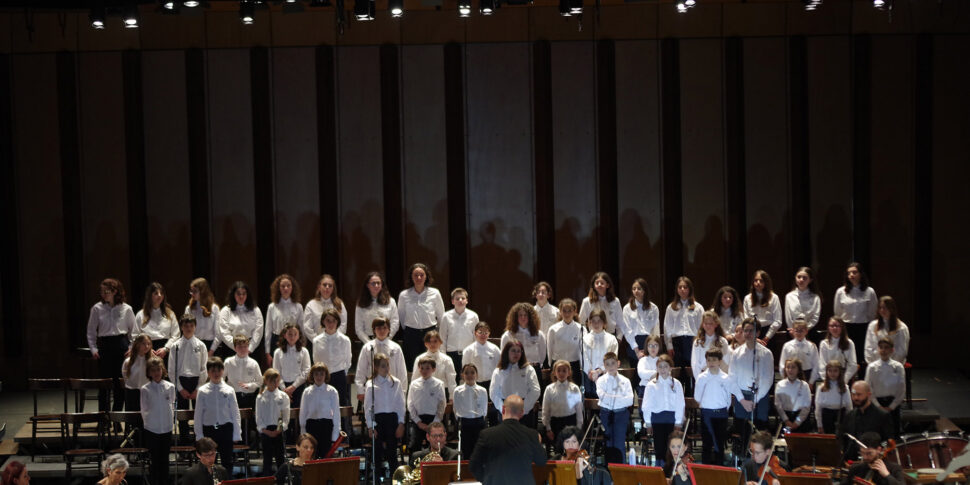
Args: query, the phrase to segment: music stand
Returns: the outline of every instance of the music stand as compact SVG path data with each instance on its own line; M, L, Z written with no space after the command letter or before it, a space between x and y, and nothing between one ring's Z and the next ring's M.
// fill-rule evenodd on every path
M830 474L814 473L780 473L778 479L781 485L832 485L832 478Z
M616 464L609 464L608 467L615 485L666 485L667 481L662 468L636 465Z
M338 458L314 460L306 462L303 467L302 478L302 483L308 485L325 485L329 483L337 484L358 483L360 470L360 457L355 457Z
M843 456L841 447L835 435L829 434L818 434L792 433L785 435L789 458L789 466L796 468L800 466L810 466L814 472L818 466L837 467L842 465Z
M266 477L249 478L229 480L223 481L219 483L229 485L272 485L276 483L276 478L272 476Z
M575 485L577 481L575 473L575 462L571 461L549 461L544 465L533 464L533 477L536 485L544 485L547 483L550 485Z
M863 479L859 477L854 477L853 479L853 483L857 485L874 485L874 483L870 481Z
M446 485L453 482L457 479L457 475L458 461L444 461L440 462L425 462L421 464L421 481L422 485ZM462 481L474 480L468 461L462 459Z
M738 485L741 475L741 470L734 468L710 465L692 464L687 464L692 483L696 484L711 485Z

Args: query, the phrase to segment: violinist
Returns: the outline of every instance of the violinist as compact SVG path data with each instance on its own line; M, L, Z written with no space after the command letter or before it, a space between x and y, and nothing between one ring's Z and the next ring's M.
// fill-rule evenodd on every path
M780 485L778 478L779 473L787 470L787 466L783 463L772 453L773 445L773 437L768 431L758 431L752 435L749 447L751 457L745 460L742 466L742 471L746 485Z
M576 476L578 485L593 485L611 483L608 472L595 466L590 460L590 456L587 450L583 449L581 445L582 431L578 426L567 426L558 434L558 441L561 454L554 457L555 460L572 461L576 463Z
M906 483L901 467L894 463L884 460L885 451L881 444L881 439L879 434L875 432L867 432L862 434L860 440L865 447L861 451L863 461L853 464L840 484L852 484L855 477L863 478L877 485L902 485Z
M668 442L668 448L665 463L663 467L664 473L668 478L669 485L693 485L692 481L687 468L687 464L694 461L691 453L684 448L689 447L684 440L684 433L679 430L675 430L669 435Z

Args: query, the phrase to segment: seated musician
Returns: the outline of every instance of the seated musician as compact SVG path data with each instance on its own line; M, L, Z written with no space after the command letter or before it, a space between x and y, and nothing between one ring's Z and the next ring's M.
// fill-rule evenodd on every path
M419 450L411 454L411 463L413 464L419 460L423 460L427 455L433 451L437 451L442 460L434 459L428 461L450 461L457 460L458 456L457 450L446 446L447 435L445 427L441 422L432 422L429 426L427 433L427 440L430 448Z
M664 474L668 479L668 485L693 485L686 463L693 462L693 457L689 450L689 444L684 441L684 431L676 430L669 434L667 455L663 467Z
M609 474L606 470L597 467L590 461L588 452L580 447L583 436L580 428L576 426L567 426L558 434L557 441L559 454L554 456L552 460L563 461L575 461L576 476L578 485L594 485L612 483Z
M879 434L875 432L866 432L861 435L860 440L865 446L861 451L863 461L853 464L849 469L846 475L842 480L841 485L851 485L855 477L863 478L877 485L902 485L906 483L901 466L883 459L884 449L881 445L881 439Z
M854 459L860 451L855 441L847 437L846 433L858 438L866 432L875 432L880 436L880 440L884 441L893 438L891 419L888 413L879 406L873 404L871 389L868 383L864 381L856 381L851 387L850 395L854 408L847 413L840 424L838 435L843 444L844 450L844 456L848 459Z
M742 471L746 485L780 485L775 468L782 470L788 470L788 466L776 458L778 457L771 453L773 448L773 437L768 431L759 431L752 435L750 441L750 458L746 459L742 466ZM768 469L763 471L762 467L770 462Z

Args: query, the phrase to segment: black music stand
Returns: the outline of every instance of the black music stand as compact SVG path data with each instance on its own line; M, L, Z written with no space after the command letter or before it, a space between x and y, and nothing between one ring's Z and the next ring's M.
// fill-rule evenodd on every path
M272 476L268 477L262 477L228 480L220 482L221 484L230 485L274 485L276 482L276 478Z
M577 482L575 472L575 462L571 461L549 461L544 465L533 464L532 468L534 481L536 485L544 485L548 483L550 485L575 485Z
M830 474L818 473L780 473L778 479L781 485L832 485L832 478Z
M636 465L616 464L609 464L608 467L615 485L666 485L667 481L662 468Z
M696 484L711 485L738 485L741 475L741 470L734 468L719 466L695 464L687 464L692 483Z
M809 466L814 472L819 466L830 467L838 467L842 466L843 455L841 447L836 435L826 434L791 433L784 436L787 445L789 466L795 468L802 466Z
M330 483L338 485L352 483L358 483L360 471L360 457L352 457L324 459L308 461L303 465L302 479L302 483L306 485L326 485Z
M447 485L453 482L457 479L457 475L458 461L443 461L439 462L425 462L421 464L421 481L422 485ZM461 460L462 476L462 481L475 481L467 460Z

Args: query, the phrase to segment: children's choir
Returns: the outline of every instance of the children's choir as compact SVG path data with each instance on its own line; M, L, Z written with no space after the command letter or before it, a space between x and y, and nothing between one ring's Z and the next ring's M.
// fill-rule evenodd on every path
M150 283L137 316L126 302L122 282L107 277L88 321L88 343L104 377L122 377L123 393L116 389L113 408L141 411L145 424L142 436L153 457L151 475L161 483L167 475L175 409L195 409L195 438L210 437L216 444L222 465L231 471L233 442L241 440L240 408L254 408L265 474L284 469L285 443L295 438L294 426L311 436L317 458L322 456L341 433L341 406L351 406L350 373L379 465L394 469L408 422L408 450L420 449L431 424L447 421L446 409L451 405L462 456L470 456L481 430L494 424L506 398L516 394L525 402L523 424L538 429L547 445L574 446L561 433L594 425L601 428L608 462L624 462L633 407L654 447L655 459L678 484L690 482L680 466L672 467L683 448L687 397L697 402L703 463L724 465L731 415L738 435L734 455L751 455L743 467L757 469L771 449L771 435L764 433L771 408L788 431L834 433L852 405L848 383L863 376L877 405L892 417L892 430L900 432L899 407L905 394L905 369L910 334L891 296L877 297L857 262L850 264L833 300L833 316L821 324L826 333L817 346L808 335L820 322L821 300L812 268L799 267L783 305L766 271L755 271L743 301L732 286L719 288L708 311L696 299L692 279L682 275L662 317L644 278L633 280L629 299L623 307L609 275L596 272L581 306L568 297L553 305L553 286L541 281L532 290L533 303L517 303L509 309L498 347L490 339L491 327L469 308L469 291L458 287L450 292L452 308L447 311L427 265L416 263L408 271L407 288L394 300L380 271L367 274L354 311L354 332L363 345L354 363L346 303L337 295L335 278L322 275L313 298L303 307L297 280L283 273L273 281L265 321L246 282L234 282L220 311L207 280L198 277L189 284L189 302L181 318L175 316L161 284ZM786 339L777 358L765 344L780 334ZM250 356L262 343L265 370ZM189 434L184 422L178 431L183 442ZM109 409L109 395L104 394L100 406ZM299 408L299 418L291 421L290 410Z

